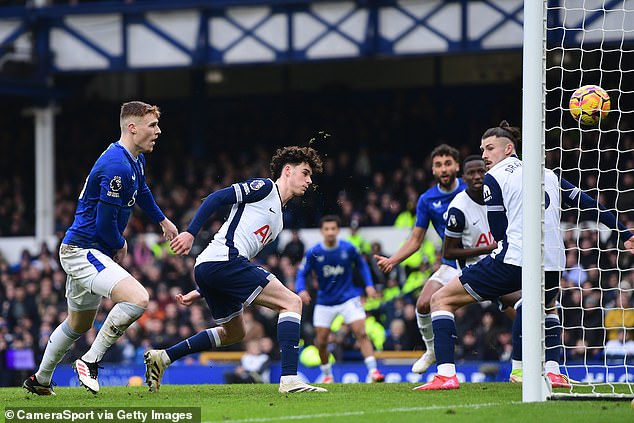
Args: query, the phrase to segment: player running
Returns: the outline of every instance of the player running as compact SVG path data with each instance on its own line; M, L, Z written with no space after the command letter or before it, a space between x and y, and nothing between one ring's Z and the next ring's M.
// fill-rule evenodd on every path
M303 195L312 183L313 172L322 172L322 162L316 151L309 147L290 146L278 149L270 164L272 179L258 178L235 184L210 194L198 210L186 231L178 235L170 244L175 253L185 255L190 251L195 237L207 219L222 206L232 205L229 217L210 243L196 259L194 274L198 290L187 294L187 303L202 295L208 303L214 319L220 326L205 330L165 350L150 350L145 353L146 381L151 391L158 391L164 370L172 363L186 355L240 342L245 335L245 327L242 316L243 306L251 304L261 305L279 312L277 331L278 340L281 350L281 373L279 393L326 392L326 389L305 384L297 375L302 304L300 297L284 286L273 274L249 261L278 236L283 227L283 208L292 198Z
M145 211L153 221L160 224L166 239L171 240L179 233L173 223L162 213L145 181L145 153L151 153L161 131L158 125L160 114L159 108L139 101L132 101L122 105L120 115L121 139L111 144L96 161L79 196L74 222L67 232L61 244L59 253L61 265L68 276L66 287L68 316L51 334L38 371L23 382L23 387L30 392L40 395L55 395L51 385L52 375L57 365L78 338L91 328L102 297L110 298L115 304L109 313L88 352L73 363L80 384L95 394L99 391L98 375L99 363L108 348L114 344L131 324L141 317L147 306L149 299L147 290L120 265L127 252L127 242L122 236L135 203Z
M372 344L365 330L365 321L366 315L360 297L362 289L353 283L353 273L355 266L361 275L365 285L365 291L368 297L377 297L368 265L354 246L349 242L337 239L341 223L339 216L327 215L320 220L320 232L324 240L307 251L297 274L296 283L296 291L305 305L312 300L306 288L306 278L314 272L318 282L316 303L313 314L313 325L316 331L315 343L319 351L323 379L323 383L333 383L334 381L327 348L332 322L338 314L342 315L345 323L350 325L361 350L368 372L368 379L373 382L384 382L384 377L378 370Z

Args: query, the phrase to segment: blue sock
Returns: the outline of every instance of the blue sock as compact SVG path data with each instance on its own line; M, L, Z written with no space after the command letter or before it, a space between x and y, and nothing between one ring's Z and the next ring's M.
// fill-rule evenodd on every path
M436 359L438 365L446 363L455 363L455 342L457 338L457 334L454 317L453 313L445 311L431 312L433 332L434 334L434 347Z
M172 363L177 360L187 355L198 352L211 350L211 349L219 344L218 340L216 340L217 334L215 333L216 329L207 329L194 335L167 349L166 352Z
M512 359L518 361L522 361L522 308L521 303L516 309L516 316L513 322L512 329Z
M558 315L552 314L546 315L545 324L545 347L546 345L545 358L546 361L555 361L560 364L562 349L562 344L561 340L562 330Z
M277 329L277 336L280 347L281 355L281 376L296 375L297 373L299 357L299 349L300 327L301 315L293 312L284 312L279 315Z

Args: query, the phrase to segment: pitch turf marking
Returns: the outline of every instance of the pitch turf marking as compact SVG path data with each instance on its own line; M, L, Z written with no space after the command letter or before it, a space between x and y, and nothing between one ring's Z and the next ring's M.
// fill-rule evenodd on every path
M252 418L233 420L235 419L229 419L233 423L271 422L283 420L297 420L341 417L354 416L373 415L381 413L410 412L436 410L451 409L460 408L475 409L498 406L504 404L522 404L521 400L507 403L488 403L465 405L432 406L422 407L404 407L366 411L357 411L334 413L325 413L305 415L267 417L261 418ZM218 421L206 421L202 423L218 423L228 421L226 420Z

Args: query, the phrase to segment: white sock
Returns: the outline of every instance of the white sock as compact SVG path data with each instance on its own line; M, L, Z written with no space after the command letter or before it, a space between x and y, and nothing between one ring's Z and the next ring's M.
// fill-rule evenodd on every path
M330 363L326 364L324 364L320 365L320 367L321 371L324 376L332 376L332 367Z
M417 324L423 340L426 346L426 351L434 351L434 336L433 332L431 314L422 314L416 311L417 320Z
M559 365L560 364L556 361L547 361L545 364L545 372L546 374L550 373L559 374L561 373Z
M280 377L280 384L286 383L290 383L299 380L298 375L286 375Z
M70 327L66 319L54 330L50 336L39 368L35 375L38 382L44 385L49 385L51 381L53 372L66 353L81 335L73 331Z
M371 372L377 369L377 364L376 360L374 356L369 356L364 359L364 362L369 372Z
M524 368L522 366L523 362L518 360L512 360L512 370L520 369Z
M437 371L440 376L449 377L456 375L455 364L453 363L445 363L437 366Z
M108 348L114 344L123 334L126 329L144 313L145 309L134 304L123 302L116 304L111 310L98 333L90 349L81 357L84 361L92 363L100 361Z

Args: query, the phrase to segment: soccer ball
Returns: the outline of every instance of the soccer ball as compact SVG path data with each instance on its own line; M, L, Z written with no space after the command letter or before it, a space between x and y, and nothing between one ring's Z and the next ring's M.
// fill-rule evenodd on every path
M572 95L569 102L570 112L574 119L585 125L597 125L601 120L606 118L610 108L610 97L604 89L596 85L586 85L577 89Z

